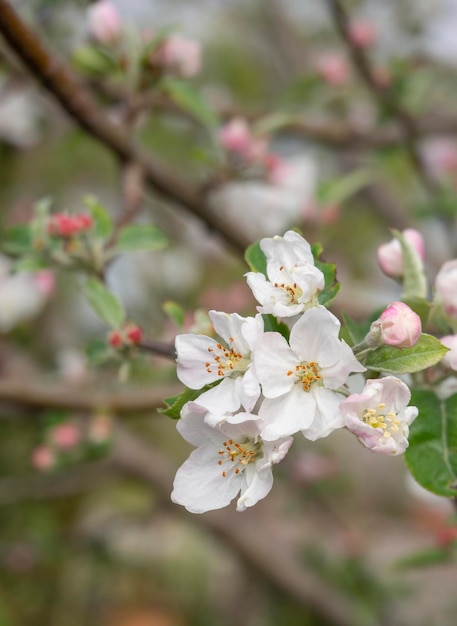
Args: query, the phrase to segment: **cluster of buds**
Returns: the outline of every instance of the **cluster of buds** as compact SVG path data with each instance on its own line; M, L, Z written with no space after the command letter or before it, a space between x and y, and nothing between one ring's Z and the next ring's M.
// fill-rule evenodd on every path
M82 213L81 214L71 215L63 213L58 213L50 217L47 228L48 232L51 236L67 239L91 229L93 222L92 218L90 215Z
M269 182L273 184L281 184L287 176L289 171L288 164L278 155L269 151L267 139L256 136L245 119L240 117L237 117L232 119L220 128L218 136L219 144L223 149L236 164L243 167L250 166L256 166L263 172Z
M108 342L110 346L118 350L128 347L139 345L143 338L143 331L139 326L132 324L126 324L123 328L116 330L110 332L108 336Z

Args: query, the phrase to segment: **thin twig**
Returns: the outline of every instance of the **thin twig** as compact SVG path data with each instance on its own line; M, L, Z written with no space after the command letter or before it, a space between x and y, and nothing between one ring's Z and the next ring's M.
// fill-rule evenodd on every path
M155 409L163 405L163 399L177 394L181 389L177 386L170 386L158 388L139 388L101 391L92 387L76 387L63 384L31 381L16 379L0 379L0 402L7 402L19 405L32 406L40 408L65 408L71 410L83 410L92 411L101 409L118 413L141 412L149 412L153 414Z
M85 130L109 149L124 163L135 163L143 169L146 180L151 187L167 199L183 206L204 222L210 230L215 231L237 250L244 251L249 242L233 223L223 219L218 212L212 210L201 190L156 159L141 146L132 141L125 129L112 123L98 105L90 92L73 72L46 49L38 37L20 18L6 0L0 0L0 32L11 48L26 66L35 78L41 82L69 115Z
M415 119L398 101L391 88L381 85L377 79L365 50L353 43L350 33L350 25L349 18L343 3L339 0L327 0L336 28L347 47L354 65L360 76L375 99L396 119L402 130L404 139L404 144L413 165L426 190L434 194L440 191L436 181L432 178L423 162L422 156L417 147L417 142L420 137L420 130Z

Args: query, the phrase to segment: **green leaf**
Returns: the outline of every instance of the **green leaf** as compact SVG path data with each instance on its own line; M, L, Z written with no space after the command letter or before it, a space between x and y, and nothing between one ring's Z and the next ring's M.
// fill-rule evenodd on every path
M102 76L117 69L117 65L113 57L100 48L97 48L93 46L86 46L78 49L73 53L72 60L76 67L85 74L92 76Z
M408 305L421 319L422 328L426 327L430 312L432 306L430 302L424 298L409 298L404 300L404 303Z
M401 349L385 345L378 347L367 355L364 364L368 369L396 374L411 373L417 372L437 364L448 350L439 340L432 336L427 334L422 334L414 347Z
M33 238L31 230L28 225L17 225L8 229L3 240L3 247L5 251L11 254L25 254L32 251L33 245Z
M265 256L260 247L260 242L256 242L248 247L245 252L245 259L250 268L254 272L259 272L266 276L267 275L266 270L267 265Z
M88 196L84 198L84 203L90 211L94 223L91 231L96 238L103 239L107 239L111 236L113 229L113 225L111 216L105 207L93 196Z
M319 258L323 251L323 247L320 243L316 243L311 247L313 255L315 259L315 265L324 275L325 285L323 290L319 293L318 300L320 305L329 306L333 301L339 292L340 286L336 279L336 265L333 263L329 263L319 260Z
M164 234L154 225L146 225L137 224L126 226L120 230L116 241L115 252L137 252L156 251L165 248L168 244L168 240Z
M402 570L415 569L419 567L435 566L440 564L452 562L453 558L452 552L448 549L440 547L432 547L418 552L397 561L394 566L397 569Z
M216 128L219 123L218 117L208 105L197 90L189 83L185 81L169 78L162 80L162 85L166 91L175 102L196 119L206 128L212 131Z
M326 206L340 206L346 200L365 187L372 183L375 177L374 173L367 169L361 169L352 171L348 174L326 182L319 187L317 196L318 204Z
M102 282L94 278L90 278L84 286L84 292L90 304L98 316L111 328L116 329L121 326L125 318L125 313L122 304L114 294L110 292Z
M264 321L264 332L278 332L287 340L289 340L290 331L286 324L277 321L277 320L273 315L269 314L263 314L262 317Z
M444 401L439 399L434 392L426 390L413 390L411 404L417 406L420 414L410 426L409 445L405 457L409 468L416 481L425 488L438 495L449 497L457 497L457 393Z
M185 312L182 306L177 303L170 300L163 303L162 308L164 311L177 327L181 329L184 324Z
M188 402L194 400L200 396L206 388L201 389L197 390L187 389L186 387L185 391L178 395L164 400L166 407L164 408L159 408L158 412L164 414L173 419L179 419L182 407Z
M355 321L347 314L344 311L342 314L343 322L343 326L346 330L350 345L354 345L361 342L365 337L369 330L370 326L370 322L364 322L360 323Z

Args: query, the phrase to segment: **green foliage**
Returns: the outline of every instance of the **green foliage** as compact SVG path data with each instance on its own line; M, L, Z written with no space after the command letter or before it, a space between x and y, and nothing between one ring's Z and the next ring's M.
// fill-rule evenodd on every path
M139 252L156 251L165 248L168 244L168 240L164 234L155 226L151 224L145 225L136 224L126 226L120 230L116 241L115 252Z
M122 324L125 318L125 313L122 304L114 294L110 292L104 284L98 279L92 278L87 281L84 287L84 292L91 306L100 319L113 329L119 328Z
M184 324L185 312L182 306L177 303L170 300L163 303L162 308L167 315L174 323L178 328L182 328Z
M324 274L325 285L323 290L319 293L318 300L320 305L328 306L333 302L339 292L340 286L336 279L336 264L332 263L328 263L319 259L323 251L323 247L320 243L316 243L311 246L314 259L315 259L315 266Z
M166 406L165 408L159 408L158 412L162 413L175 420L180 418L180 414L183 407L187 402L195 400L205 391L215 385L210 385L198 390L194 390L186 388L182 393L176 396L165 399L164 402Z
M371 370L396 374L415 373L432 366L436 364L441 360L448 350L439 340L432 336L423 333L415 345L410 348L399 348L383 345L368 353L364 361L364 365Z
M419 408L419 415L410 427L409 447L406 452L406 461L411 472L417 482L425 488L438 495L449 497L457 497L457 393L446 400L439 399L434 392L427 390L413 390L411 403Z
M260 242L256 242L248 247L245 252L245 259L250 268L254 272L259 272L266 276L266 269L267 265L266 262L266 258L260 247Z
M16 225L7 230L3 239L3 247L6 252L15 255L27 254L32 250L33 238L31 230L28 225Z
M285 323L279 322L277 320L273 315L269 314L263 314L262 317L264 321L264 332L278 332L287 340L289 339L290 331L288 327Z
M421 259L415 248L408 242L400 232L394 230L393 233L400 243L402 251L403 263L403 284L404 292L403 297L405 300L418 299L424 299L427 295L427 282L423 264Z
M354 320L347 314L344 311L342 314L343 323L342 330L344 333L344 338L347 343L352 346L356 345L362 341L369 331L371 323L370 321L358 322Z
M93 196L86 196L84 199L84 203L90 211L93 221L93 226L91 231L95 237L106 240L110 237L113 231L113 225L111 216L105 207Z
M218 118L214 111L209 107L196 88L188 82L167 77L168 78L162 80L161 85L171 98L181 107L211 132L218 126L219 122Z

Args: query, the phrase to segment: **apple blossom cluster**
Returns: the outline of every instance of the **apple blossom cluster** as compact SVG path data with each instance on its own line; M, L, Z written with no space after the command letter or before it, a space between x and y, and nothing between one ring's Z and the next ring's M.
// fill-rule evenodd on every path
M285 235L262 239L257 247L264 269L246 273L246 279L258 304L255 317L243 317L236 313L209 311L215 335L183 334L176 337L177 376L188 389L181 409L177 429L184 438L196 448L177 473L171 498L195 514L224 507L237 497L237 510L241 512L269 494L273 481L272 466L284 458L298 432L313 442L343 427L354 433L363 444L373 451L391 455L403 453L408 444L408 427L419 411L414 407L408 407L410 392L407 384L392 376L367 381L360 393L350 395L348 383L354 389L354 376L367 370L356 355L376 345L389 344L401 349L418 340L421 331L420 318L404 303L393 303L372 326L364 342L352 348L340 336L341 324L325 305L331 301L325 265L315 259L310 245L298 232L288 231Z

